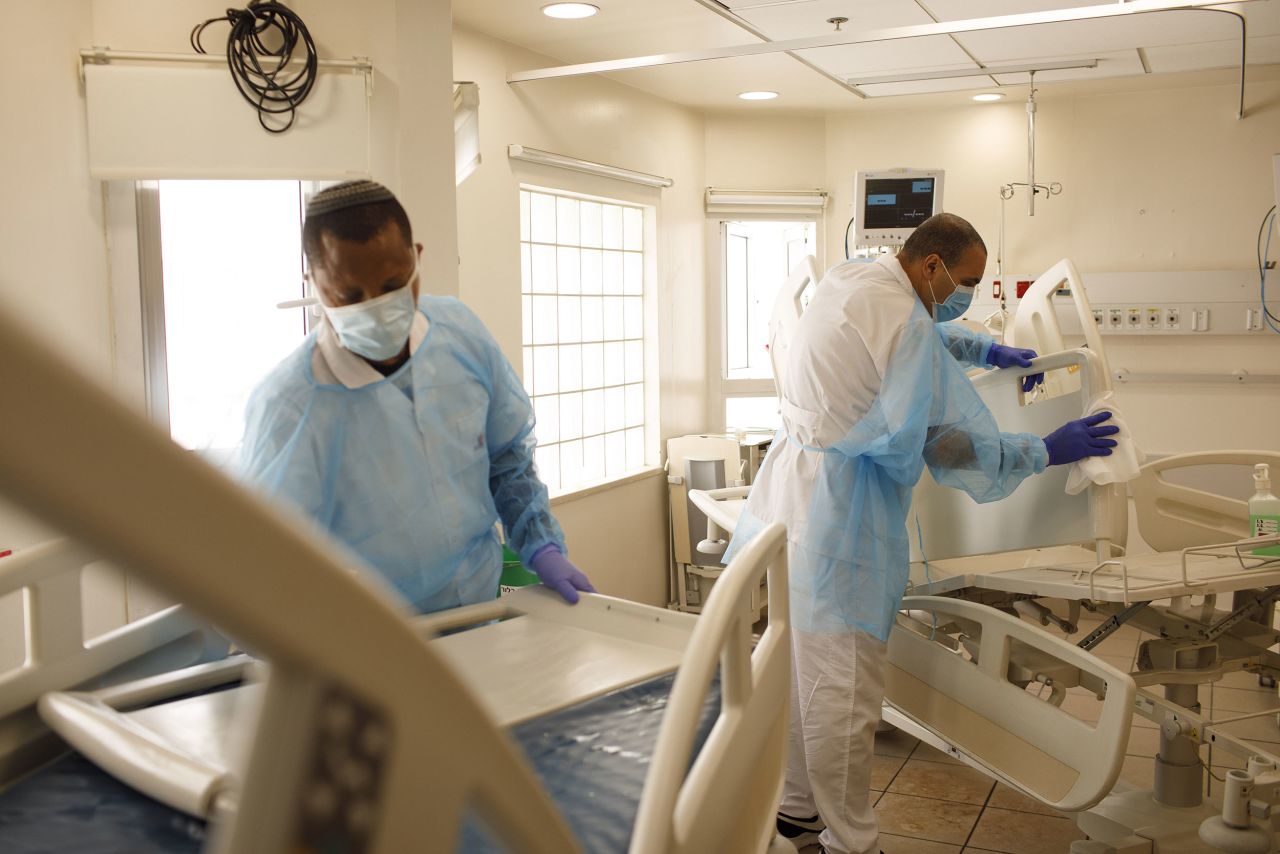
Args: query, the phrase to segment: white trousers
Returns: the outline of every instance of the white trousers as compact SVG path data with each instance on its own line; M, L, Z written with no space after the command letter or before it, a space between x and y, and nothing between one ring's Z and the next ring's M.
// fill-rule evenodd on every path
M864 632L834 635L793 632L793 664L788 763L780 811L800 819L818 814L827 826L819 839L829 854L875 854L879 851L877 825L870 798L874 734L884 693L883 668L887 644Z

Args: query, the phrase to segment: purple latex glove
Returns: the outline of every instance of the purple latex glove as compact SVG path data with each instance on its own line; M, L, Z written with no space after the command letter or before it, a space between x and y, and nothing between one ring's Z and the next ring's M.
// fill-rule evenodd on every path
M1011 347L993 343L986 359L989 365L996 368L1030 367L1032 359L1036 358L1038 354L1035 350ZM1044 377L1043 372L1023 377L1022 388L1023 392L1029 392L1037 385L1042 382Z
M543 585L557 592L570 604L576 604L579 599L578 591L596 592L588 577L565 557L556 545L548 544L537 551L530 560L530 567Z
M1049 455L1049 465L1069 464L1091 456L1109 456L1118 443L1114 440L1103 437L1118 434L1120 428L1114 425L1097 426L1111 418L1111 411L1101 411L1084 418L1070 421L1043 439Z

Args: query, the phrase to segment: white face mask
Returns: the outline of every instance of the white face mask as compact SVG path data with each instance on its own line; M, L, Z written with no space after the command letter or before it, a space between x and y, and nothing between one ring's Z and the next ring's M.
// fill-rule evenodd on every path
M322 308L340 339L342 346L353 353L374 361L386 361L398 355L407 341L416 310L412 287L420 272L415 260L415 269L408 282L396 290L371 300L345 306L333 307L322 304Z

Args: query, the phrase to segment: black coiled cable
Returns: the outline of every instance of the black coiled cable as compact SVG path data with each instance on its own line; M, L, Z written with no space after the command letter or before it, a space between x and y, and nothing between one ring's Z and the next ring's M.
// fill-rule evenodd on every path
M257 109L260 125L269 132L281 133L292 127L298 107L311 92L318 70L318 59L314 42L300 17L282 4L274 2L252 2L244 9L227 9L225 16L207 20L193 28L190 37L191 48L200 53L206 53L200 41L204 30L211 24L226 21L231 24L226 51L227 63L233 79L242 96ZM300 68L293 73L287 70L299 48L305 51ZM275 126L268 124L267 116L287 114L287 123Z

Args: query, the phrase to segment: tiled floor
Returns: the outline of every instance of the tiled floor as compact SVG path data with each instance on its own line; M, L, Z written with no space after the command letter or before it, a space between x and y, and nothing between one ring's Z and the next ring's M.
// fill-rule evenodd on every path
M952 854L990 852L1005 854L1062 854L1069 851L1071 840L1084 838L1071 817L1048 808L901 732L878 735L871 787L881 831L880 846L888 854ZM1280 707L1276 689L1261 688L1253 674L1235 673L1200 693L1205 712L1241 714ZM1150 788L1159 740L1157 725L1144 718L1135 718L1120 780L1140 788ZM1141 636L1136 629L1125 627L1111 635L1097 652L1122 670L1129 671ZM1280 752L1280 726L1273 715L1239 724L1239 733L1270 746L1273 752ZM1085 689L1073 689L1062 706L1082 720L1096 721L1101 703ZM1202 754L1217 775L1243 764L1220 749L1211 756L1207 750ZM1085 634L1097 623L1081 625Z

